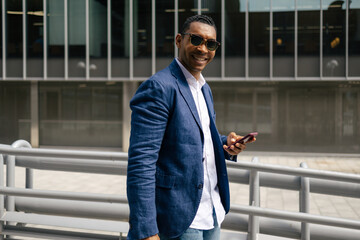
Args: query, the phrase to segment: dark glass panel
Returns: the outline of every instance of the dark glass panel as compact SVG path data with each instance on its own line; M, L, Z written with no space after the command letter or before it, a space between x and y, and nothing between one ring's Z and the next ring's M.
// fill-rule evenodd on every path
M165 68L174 58L174 40L175 42L174 35L175 37L174 28L174 1L162 0L157 0L156 3L156 71Z
M298 8L298 67L298 77L320 77L320 0L300 0L297 2Z
M129 24L130 26L129 17L129 6L128 1L116 1L112 0L111 3L111 30L112 66L112 77L129 77Z
M294 1L272 0L273 18L273 77L294 77L294 18Z
M349 16L349 69L349 76L355 76L359 77L360 75L360 20L360 1L350 1Z
M90 67L90 77L107 77L107 0L91 0L89 10L89 41Z
M269 24L270 20L269 15L270 1L254 0L249 2L249 77L270 77L269 68L270 64L269 55L269 31L270 27Z
M1 51L0 58L0 78L4 77L3 76L3 71L2 66L3 56L2 51L3 53L3 41L5 41L1 36L0 41L0 53ZM0 18L0 31L2 34L2 18ZM0 4L0 11L2 14L2 4Z
M345 55L346 19L345 1L336 1L324 0L322 4L323 12L323 76L327 76L331 77L336 76L345 77Z
M44 33L43 14L43 0L28 0L26 5L27 9L27 77L43 77L43 56L44 48L43 39Z
M225 49L224 48L221 49L225 51L225 77L245 77L245 20L246 4L246 0L242 0L238 1L230 0L225 2L225 41L224 39Z
M68 51L69 61L68 65L69 77L86 77L86 59L85 61L86 53L86 23L85 25L86 17L86 12L85 14L86 7L85 0L68 0L68 41L69 47Z
M134 28L133 32L134 54L134 77L149 77L152 73L152 15L152 6L151 1L145 0L138 0L136 5L134 3Z
M6 0L6 24L7 22L6 35L7 52L6 73L7 77L16 77L23 78L23 26L22 22L23 18L22 0Z
M57 0L47 0L47 53L47 73L48 77L55 77L64 78L65 61L64 60L65 56L64 43L65 39L64 34L64 2Z

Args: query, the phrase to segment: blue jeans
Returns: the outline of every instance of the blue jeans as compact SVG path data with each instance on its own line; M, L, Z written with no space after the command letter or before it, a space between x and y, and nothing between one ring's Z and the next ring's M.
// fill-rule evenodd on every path
M209 230L203 230L188 228L180 237L176 238L169 238L165 237L160 234L159 235L160 239L163 240L219 240L220 238L220 228L217 221L216 217L215 212L215 210L213 215L214 219L214 228Z

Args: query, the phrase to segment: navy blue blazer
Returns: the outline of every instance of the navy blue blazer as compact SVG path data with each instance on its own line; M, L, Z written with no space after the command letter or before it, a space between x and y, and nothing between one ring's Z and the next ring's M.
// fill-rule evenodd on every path
M203 153L204 137L199 116L188 84L175 59L168 67L157 73L141 84L130 103L132 111L131 122L131 130L127 178L127 193L130 210L128 239L139 239L154 235L159 232L168 237L178 237L190 226L198 209L202 193L202 188L204 180L203 160ZM206 83L202 89L208 108L210 119L210 127L214 148L219 190L222 203L226 212L229 211L230 204L229 187L225 159L229 157L221 145L226 144L227 136L220 136L215 125L215 115L211 90Z

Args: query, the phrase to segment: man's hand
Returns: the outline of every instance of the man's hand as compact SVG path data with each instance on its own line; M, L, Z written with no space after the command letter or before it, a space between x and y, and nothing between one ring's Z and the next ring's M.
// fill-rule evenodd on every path
M227 145L223 145L224 150L226 151L231 155L236 155L240 153L241 152L246 149L246 145L244 144L239 143L233 144L238 140L240 139L244 136L240 136L235 133L236 132L232 132L228 135L227 140ZM254 142L256 139L254 138L254 139L246 143ZM229 150L228 147L228 146L230 146Z
M159 236L158 235L157 233L156 235L143 239L144 240L160 240Z

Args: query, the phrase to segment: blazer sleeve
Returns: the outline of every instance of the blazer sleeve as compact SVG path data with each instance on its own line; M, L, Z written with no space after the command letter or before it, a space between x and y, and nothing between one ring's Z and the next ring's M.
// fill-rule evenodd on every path
M131 129L127 175L127 194L130 210L130 215L129 219L130 227L128 235L128 239L142 239L157 234L158 230L156 219L155 192L155 182L156 164L167 123L169 113L168 94L160 83L153 79L149 79L140 86L130 103L130 107L132 111L131 122Z

